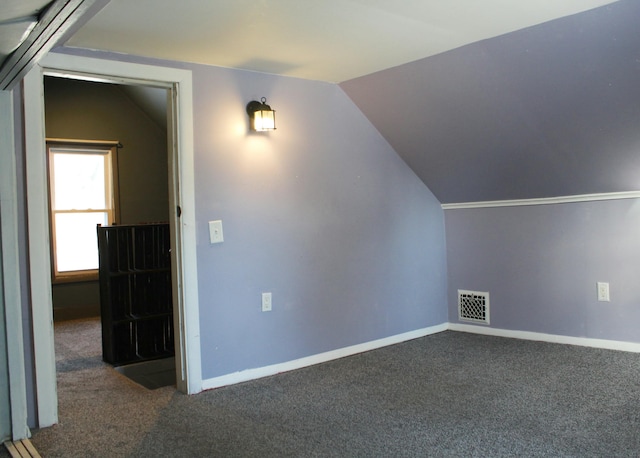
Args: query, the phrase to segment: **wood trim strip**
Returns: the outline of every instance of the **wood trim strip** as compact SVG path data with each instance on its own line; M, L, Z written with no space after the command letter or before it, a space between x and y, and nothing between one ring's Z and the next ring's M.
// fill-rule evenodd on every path
M41 458L41 455L37 451L29 439L21 439L23 440L12 441L8 441L4 443L6 448L9 452L12 458Z
M123 145L119 141L115 140L92 140L74 139L52 138L47 137L45 141L49 144L62 145L70 145L77 146L75 145L86 146L105 146L110 147L123 148Z

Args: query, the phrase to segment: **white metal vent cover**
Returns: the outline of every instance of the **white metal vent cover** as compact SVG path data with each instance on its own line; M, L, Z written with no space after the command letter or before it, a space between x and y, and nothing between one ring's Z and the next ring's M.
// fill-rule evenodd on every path
M490 311L489 306L490 304L488 292L482 292L462 290L458 290L458 300L459 320L485 324L489 324Z

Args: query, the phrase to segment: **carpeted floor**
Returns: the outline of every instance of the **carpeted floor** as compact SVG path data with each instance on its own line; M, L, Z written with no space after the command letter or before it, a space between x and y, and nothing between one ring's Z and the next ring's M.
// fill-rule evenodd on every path
M640 457L640 355L621 352L446 332L277 376L188 396L176 392L172 386L148 391L101 362L98 337L97 350L79 342L82 335L91 336L91 322L75 322L56 329L60 424L35 432L32 442L43 456L48 457L450 457L546 456L551 457Z

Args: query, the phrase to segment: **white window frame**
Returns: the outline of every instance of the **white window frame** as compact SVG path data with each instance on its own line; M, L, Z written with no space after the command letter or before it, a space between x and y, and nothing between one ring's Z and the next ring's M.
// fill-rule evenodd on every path
M56 214L67 213L83 213L106 212L109 224L117 224L119 215L118 180L117 172L118 168L117 157L117 148L120 142L114 141L98 141L53 139L47 138L47 155L49 166L49 205L51 240L51 255L52 277L53 283L58 283L88 281L96 281L98 277L98 269L67 271L58 271L56 248ZM72 210L60 210L55 208L55 201L54 162L52 158L54 154L61 152L85 155L103 155L105 160L105 187L106 201L110 202L107 208Z

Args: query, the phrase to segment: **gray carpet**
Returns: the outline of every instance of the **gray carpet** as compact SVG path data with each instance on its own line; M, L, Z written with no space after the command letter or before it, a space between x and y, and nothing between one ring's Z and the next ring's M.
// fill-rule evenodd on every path
M101 362L99 354L67 338L74 333L56 327L56 349L58 356L64 351L70 360L58 359L60 424L35 433L32 442L45 457L219 457L460 457L544 456L555 457L640 457L640 358L638 354L446 332L305 369L190 396L179 394L171 386L148 391ZM73 326L90 327L86 322L74 322Z

